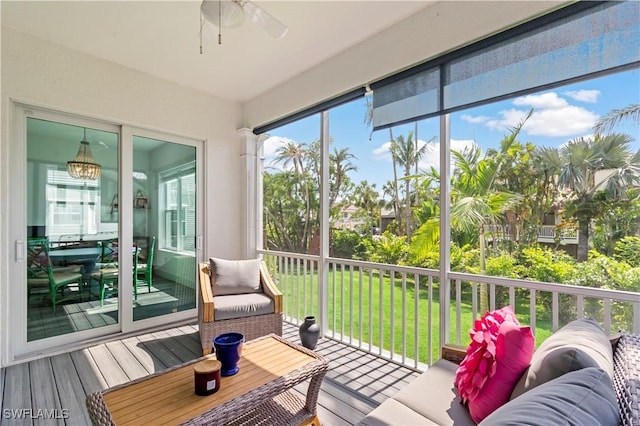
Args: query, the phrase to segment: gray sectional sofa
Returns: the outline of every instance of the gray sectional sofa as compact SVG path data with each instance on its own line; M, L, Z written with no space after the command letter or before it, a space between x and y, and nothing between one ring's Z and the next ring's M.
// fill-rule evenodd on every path
M624 333L610 339L595 321L581 318L560 329L539 346L534 353L530 365L512 391L510 400L479 423L484 426L499 425L563 425L590 426L621 425L640 426L639 398L640 392L640 335ZM470 417L467 407L462 404L453 383L458 365L465 353L459 352L452 357L450 347L447 352L425 372L391 398L387 400L371 412L360 424L364 426L403 425L449 425L464 426L477 424Z

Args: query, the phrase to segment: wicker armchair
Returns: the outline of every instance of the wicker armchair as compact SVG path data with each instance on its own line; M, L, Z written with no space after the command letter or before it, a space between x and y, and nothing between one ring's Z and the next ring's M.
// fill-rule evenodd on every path
M273 312L253 315L245 313L243 317L227 318L229 314L225 314L225 319L216 319L216 313L219 317L223 316L216 307L216 301L220 306L228 296L214 296L215 275L211 273L212 269L209 263L198 263L201 300L199 307L199 332L204 356L211 353L213 340L217 335L228 332L241 332L247 341L272 333L282 336L282 294L273 281L264 262L260 262L260 293L272 298Z

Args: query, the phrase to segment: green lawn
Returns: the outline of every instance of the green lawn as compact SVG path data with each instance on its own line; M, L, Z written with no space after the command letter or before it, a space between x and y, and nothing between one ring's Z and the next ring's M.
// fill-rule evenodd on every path
M432 296L431 315L429 315L429 286L425 277L420 285L417 312L415 306L416 286L412 275L403 282L401 276L396 275L392 286L391 276L372 273L338 269L329 272L329 331L380 346L380 333L382 329L382 348L390 351L393 329L393 349L398 355L403 353L403 335L405 340L407 358L415 360L416 348L414 339L416 324L415 319L418 315L418 360L424 363L428 363L428 331L431 330L433 340L431 352L434 360L439 359L439 321L440 315L439 286L435 281L432 286ZM299 274L295 270L280 274L272 272L284 296L285 315L301 318L307 315L316 315L317 287L317 273ZM469 344L468 330L472 327L471 285L464 285L461 297L461 345ZM538 345L552 333L549 315L537 306L536 323L536 340ZM521 325L529 324L529 297L524 295L516 298L515 310ZM456 343L456 308L455 295L451 294L451 299L449 343ZM504 306L496 302L497 307ZM311 305L311 294L314 301Z

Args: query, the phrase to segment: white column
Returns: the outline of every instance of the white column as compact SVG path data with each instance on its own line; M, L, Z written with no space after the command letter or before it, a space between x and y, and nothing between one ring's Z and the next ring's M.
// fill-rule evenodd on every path
M449 115L444 115L440 117L440 272L439 276L440 282L440 346L444 345L447 341L449 335L450 323L449 307L450 301L450 283L448 277L448 272L450 268L450 206L451 202L450 195L450 163L449 159L450 143L450 136Z
M251 129L246 128L238 129L238 135L243 139L244 147L241 156L244 190L242 208L243 219L242 234L242 256L247 259L253 258L257 257L257 245L261 227L258 213L261 204L258 203L258 187L258 160L257 156L258 148L258 136L254 135Z
M321 113L321 131L320 136L321 146L320 150L321 154L321 159L320 172L321 176L320 197L320 253L318 287L318 311L322 336L328 331L328 267L329 247L329 145L330 141L329 128L329 115L326 110Z

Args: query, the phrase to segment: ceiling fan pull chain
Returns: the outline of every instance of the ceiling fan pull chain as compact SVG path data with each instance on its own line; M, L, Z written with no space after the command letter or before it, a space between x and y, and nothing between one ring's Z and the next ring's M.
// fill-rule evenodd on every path
M202 41L202 34L204 22L203 14L201 8L200 10L200 28L199 32L200 44L199 49L200 47L200 52L201 56L203 54Z
M218 44L220 45L222 44L222 40L221 29L222 28L221 21L221 11L222 7L221 0L218 0L218 6L219 4L218 11Z

